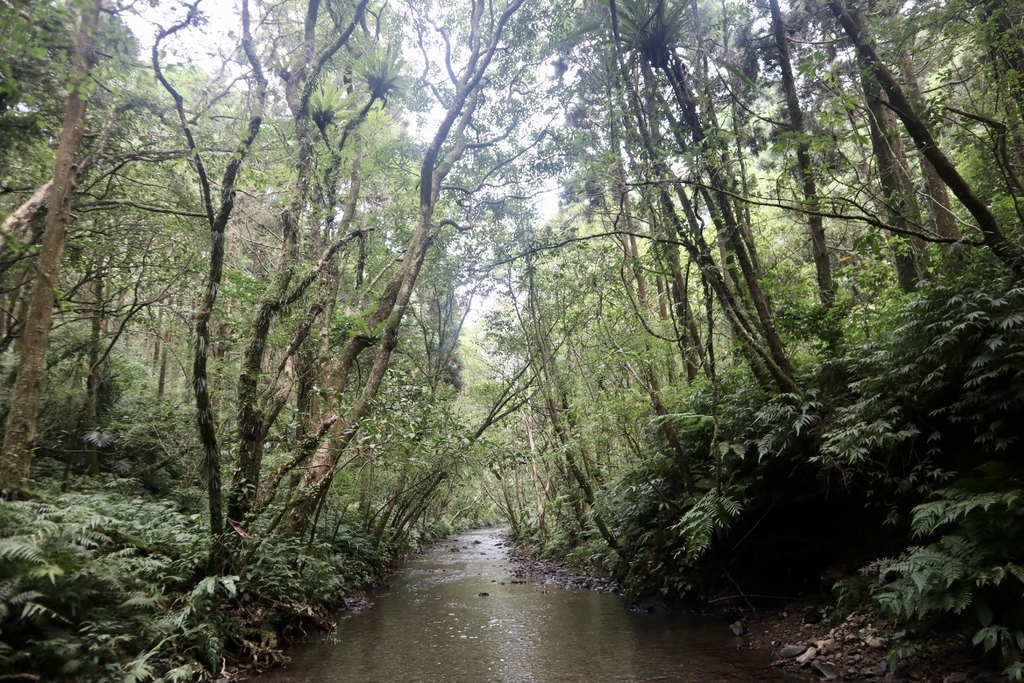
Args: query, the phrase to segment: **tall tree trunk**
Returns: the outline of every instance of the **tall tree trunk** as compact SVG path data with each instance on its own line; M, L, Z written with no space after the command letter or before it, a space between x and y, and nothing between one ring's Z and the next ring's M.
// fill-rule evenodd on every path
M688 298L688 292L678 246L673 238L667 217L660 216L657 206L648 195L645 197L649 214L652 234L664 240L659 249L663 255L662 261L668 268L667 292L672 303L670 310L676 333L677 343L684 366L688 381L692 382L697 376L698 366L703 362L704 354L699 334L696 328ZM647 115L651 121L650 128L652 134L659 129L655 115L658 103L654 88L653 74L648 66L643 69ZM673 127L673 134L678 134L679 130ZM622 170L623 182L625 174Z
M961 236L957 224L957 220L952 208L946 187L930 160L918 149L918 154L928 202L928 208L933 220L936 232L939 236L948 240L959 240ZM901 68L907 87L907 97L915 108L922 109L924 105L916 72L911 55L905 51L901 56Z
M103 309L103 275L101 270L92 282L92 300L95 308L92 314L88 361L89 366L86 385L86 411L84 428L87 432L85 438L85 449L86 471L87 475L95 475L99 473L98 445L97 438L100 365L100 339L104 320Z
M998 71L1002 77L1000 84L1010 92L1006 108L1008 117L1019 125L1024 117L1024 33L1024 22L1018 5L1004 0L984 0L978 4L983 20L982 32L990 54L995 64L999 64ZM1024 146L1018 136L1016 143L1016 158L1012 162L1008 159L1003 161L1019 166L1024 164Z
M688 494L693 495L696 491L688 454L680 439L662 398L662 389L649 338L643 337L644 352L640 362L642 371L637 378L645 387L653 409L658 418L659 427L673 450ZM634 263L632 270L633 280L625 282L626 289L635 288L635 295L643 309L647 309L647 299L643 280L640 275L639 264ZM679 325L688 331L687 320L693 325L682 281L681 270L676 262L674 289L681 291L686 319ZM696 374L696 369L691 360L688 366L688 378L691 382ZM674 248L676 260L678 258L678 249L673 245L669 245ZM633 249L627 249L630 256L634 255ZM635 240L631 246L635 249Z
M467 145L466 134L480 100L488 67L499 50L506 26L525 0L510 0L500 13L485 19L486 3L474 3L470 20L473 39L470 45L470 53L457 81L449 106L423 156L419 176L419 206L416 231L410 241L401 266L385 291L370 321L372 326L375 318L379 318L380 331L377 352L361 392L344 416L333 425L329 437L321 443L302 481L306 495L303 504L296 507L291 516L291 526L300 530L328 491L341 456L358 433L361 421L369 416L398 342L399 330L429 247L437 236L440 226L434 224L434 212L440 195L442 182L465 152ZM346 379L349 367L372 340L353 337L344 350L338 373ZM442 157L442 149L447 143L448 151Z
M805 204L808 210L807 222L817 279L819 299L826 308L833 304L835 295L832 272L822 219L819 210L819 202L814 171L811 165L810 149L803 112L798 97L786 29L778 0L769 0L774 38L778 52L791 132L795 135L797 168L802 187Z
M918 259L919 240L914 240L906 234L917 229L919 215L902 146L896 129L894 116L888 107L883 93L872 73L872 67L866 64L861 76L862 86L868 111L870 136L883 196L883 202L889 225L898 231L896 235L889 236L894 255L898 283L905 293L916 290L920 275Z
M525 418L525 427L528 439L530 458L531 475L534 485L537 507L537 514L538 530L542 539L547 539L548 533L546 522L546 505L547 501L546 488L542 483L538 470L536 459L538 450L534 436L532 412L527 412Z
M739 288L730 297L734 304L750 304L754 312L753 320L771 357L769 368L776 379L783 379L776 370L789 379L783 383L795 388L795 382L788 381L795 377L796 371L778 333L766 290L762 286L762 271L751 231L740 219L732 204L733 192L727 153L722 149L717 159L711 157L718 144L709 137L700 116L700 109L687 78L685 66L677 56L673 55L659 67L668 80L682 116L681 122L690 132L693 148L704 161L701 165L708 179L700 188L724 246L736 260L748 297L740 297ZM675 194L682 200L683 188L677 185ZM710 126L712 130L718 126L712 121ZM677 130L680 124L673 124L672 129ZM667 171L667 165L661 165Z
M666 239L660 247L665 256L671 277L670 292L674 302L672 319L675 324L677 344L688 382L692 382L696 378L699 364L703 359L704 353L687 296L687 290L678 247L672 239ZM636 298L644 314L649 308L647 289L636 239L637 227L625 178L625 170L621 162L617 165L616 176L619 186L616 191L619 206L625 217L629 234L622 236L623 251L636 287ZM658 237L668 237L669 233L662 222L651 212L651 232ZM675 360L669 356L665 363L670 382L677 374ZM664 318L668 319L668 308L664 307Z
M673 228L674 236L687 251L693 261L704 275L721 303L737 336L754 357L762 362L773 380L783 392L800 393L792 363L782 347L771 318L765 330L764 318L759 316L759 324L751 324L747 308L712 257L710 247L704 238L702 227L680 182L659 153L653 142L652 123L647 116L637 88L627 77L626 82L632 114L636 121L636 128L656 186L656 198L662 217ZM695 105L686 98L684 88L679 88L677 97L685 115L691 118L695 115ZM676 209L670 187L674 189L688 222L684 225ZM761 373L755 359L750 366L756 374ZM708 202L711 212L717 211L714 202ZM768 348L758 340L758 335L768 342ZM766 303L762 298L760 303L763 309ZM704 132L695 132L700 137Z
M160 346L160 355L158 375L158 381L156 398L159 400L163 398L166 390L167 366L168 345L171 339L171 333L169 325L164 332Z
M212 186L200 148L195 139L192 119L186 114L184 98L162 72L160 61L160 42L192 24L192 14L179 23L160 31L151 52L151 60L157 79L173 100L180 127L191 155L210 232L209 267L194 320L194 343L192 373L192 384L195 402L197 429L204 453L202 471L207 490L211 540L206 571L211 574L223 572L227 561L222 492L220 447L216 426L215 406L217 397L211 390L208 364L211 348L213 314L222 282L225 257L225 231L234 207L236 184L242 165L261 129L268 84L255 50L250 29L249 0L242 0L241 9L242 35L241 46L251 68L255 87L251 87L249 95L250 116L245 134L226 165L221 179L219 204L214 203Z
M277 414L272 409L264 411L259 404L259 385L268 338L274 319L288 303L297 300L312 282L306 277L290 292L298 255L300 221L307 203L313 172L313 144L309 104L313 89L327 60L345 44L362 19L368 0L361 0L347 26L331 39L330 43L317 51L317 23L320 5L319 0L311 0L306 8L305 36L297 58L289 70L285 91L291 111L297 150L295 161L296 179L290 203L280 217L284 248L273 280L261 298L246 340L238 382L238 454L232 478L227 511L229 519L242 524L257 500L265 436ZM364 110L364 117L373 103L372 97ZM319 276L321 268L313 274Z
M46 369L46 361L55 295L70 214L70 203L75 181L75 161L83 135L89 90L87 86L94 62L94 43L102 7L102 0L96 0L79 17L71 87L68 97L58 147L43 238L36 266L37 272L26 318L16 380L7 419L4 441L0 455L0 492L13 492L21 489L30 474L32 450L35 444L37 424Z
M541 376L541 386L551 428L560 445L566 467L579 488L588 512L593 512L592 516L594 525L609 547L618 552L619 544L603 517L594 507L596 500L593 484L579 464L576 453L581 444L573 442L563 421L563 416L569 413L568 397L564 392L555 366L548 333L543 324L537 305L538 298L532 268L529 274L528 304L536 347L529 350L532 362ZM579 514L582 529L584 516Z

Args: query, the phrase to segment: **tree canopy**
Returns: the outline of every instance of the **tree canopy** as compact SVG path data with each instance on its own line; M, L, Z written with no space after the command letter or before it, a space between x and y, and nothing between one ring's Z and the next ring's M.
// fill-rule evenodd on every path
M304 618L321 624L347 588L374 580L392 559L455 527L505 521L520 542L619 576L634 596L694 602L726 594L818 590L823 576L846 571L842 586L907 619L978 614L976 643L1008 653L1024 643L1020 437L1024 363L1024 6L1017 0L745 2L469 0L465 2L334 0L148 2L4 0L0 21L0 352L4 438L0 461L0 673L89 680L216 677L223 652L269 662L279 648L255 635L262 625L283 634Z

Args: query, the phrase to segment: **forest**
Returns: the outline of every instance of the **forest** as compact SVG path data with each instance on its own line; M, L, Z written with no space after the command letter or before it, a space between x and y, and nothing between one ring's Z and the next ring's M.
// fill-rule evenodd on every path
M218 679L226 662L271 666L287 641L326 625L349 592L379 583L402 557L455 530L503 522L523 548L619 579L632 599L691 606L726 600L743 610L756 595L810 595L836 611L863 603L909 624L962 628L1017 681L1024 677L1024 459L1024 3L1019 0L246 0L0 0L0 631L0 681L182 681Z

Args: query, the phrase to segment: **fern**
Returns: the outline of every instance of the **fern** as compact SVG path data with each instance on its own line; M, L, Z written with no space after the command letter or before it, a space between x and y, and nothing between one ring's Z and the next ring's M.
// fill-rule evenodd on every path
M885 490L897 485L909 469L934 468L931 457L942 455L941 444L971 438L981 460L1007 450L1017 441L1015 416L1024 408L1024 297L1024 288L996 280L967 286L960 280L949 284L936 284L923 288L919 295L895 310L891 331L849 358L851 368L859 378L849 384L853 400L837 408L834 422L824 431L821 453L812 460L828 471L840 472L847 485L862 476L869 490Z
M96 491L56 495L47 502L11 502L0 505L0 635L7 647L0 651L0 674L39 675L46 679L76 676L100 681L120 677L120 663L150 649L146 641L166 627L160 626L169 593L182 589L202 560L202 530L174 508L173 502L151 503L124 495L123 483L102 479ZM148 661L148 666L166 663L173 651Z
M877 563L878 579L873 586L873 593L880 606L892 613L915 619L941 614L963 614L973 607L981 626L973 641L988 650L998 646L1005 651L1024 642L1024 614L1019 606L1020 596L1024 594L1024 513L1021 509L1022 488L1019 478L1001 477L966 478L956 485L936 492L935 499L917 506L913 511L912 530L917 537L935 539L925 545L911 548L897 560ZM1006 467L1000 463L988 463L982 471L1005 473Z
M973 493L957 488L943 490L939 499L919 505L914 509L912 527L913 533L919 537L932 533L938 529L960 522L973 512L989 513L997 505L1011 510L1021 498L1022 492L1018 490L1002 493Z
M691 563L698 559L711 548L716 537L727 532L733 520L738 517L742 510L741 504L729 496L710 491L700 497L682 516L672 530L681 533L684 540L684 549L677 551L674 557L684 556L687 563Z
M762 459L771 456L777 456L788 450L792 450L802 436L806 437L811 429L820 423L823 404L816 399L816 392L809 392L805 397L792 394L782 394L775 397L757 412L754 422L754 427L766 427L768 431L761 437L757 445L758 456Z

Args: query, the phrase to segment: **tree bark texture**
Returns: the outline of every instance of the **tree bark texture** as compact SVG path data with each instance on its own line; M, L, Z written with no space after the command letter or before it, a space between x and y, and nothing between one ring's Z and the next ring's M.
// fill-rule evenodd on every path
M46 372L46 361L54 304L76 175L75 161L81 144L91 83L90 77L94 61L94 44L103 2L96 0L79 18L71 89L67 100L52 182L49 194L50 199L39 257L35 266L37 273L28 307L20 352L17 374L0 457L0 491L12 491L22 488L30 474L32 450L35 444L37 425L42 396L42 387Z
M833 304L835 295L831 266L822 218L819 212L819 203L814 172L811 164L810 151L804 117L797 92L786 28L778 0L769 0L774 39L778 53L791 133L795 135L797 170L801 182L805 205L808 210L807 221L813 259L815 264L819 298L823 306L829 307Z

